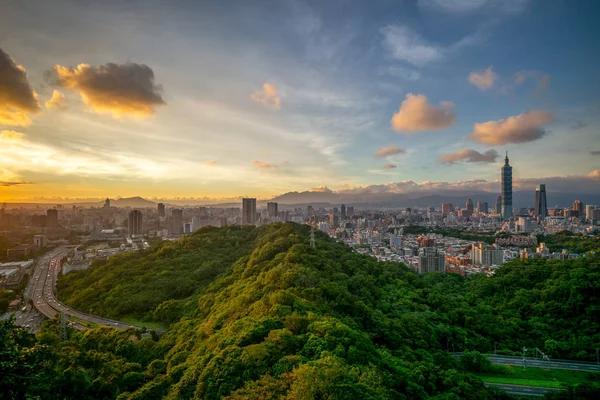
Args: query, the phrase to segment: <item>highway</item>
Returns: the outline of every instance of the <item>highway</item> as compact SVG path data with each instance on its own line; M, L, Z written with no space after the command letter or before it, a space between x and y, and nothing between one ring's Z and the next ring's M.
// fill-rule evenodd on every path
M586 362L567 360L561 360L553 359L545 360L538 358L527 357L526 362L526 367L534 367L548 369L555 369L579 371L592 372L600 372L600 364L591 362ZM522 357L514 356L494 355L488 354L488 359L494 364L517 366L523 366L523 361ZM453 356L459 358L461 353L452 353Z
M68 254L69 248L63 246L51 252L44 256L37 262L26 291L28 298L32 300L35 308L47 318L55 318L58 314L63 313L69 318L71 322L70 326L76 329L82 330L90 328L85 324L93 324L121 329L134 328L141 329L142 327L92 315L71 309L66 305L57 300L54 293L56 281L60 272L61 264L61 259Z
M543 397L546 392L553 391L558 391L561 389L553 388L537 387L529 386L515 385L511 385L495 383L487 383L486 381L485 385L499 388L505 391L509 394L515 396Z

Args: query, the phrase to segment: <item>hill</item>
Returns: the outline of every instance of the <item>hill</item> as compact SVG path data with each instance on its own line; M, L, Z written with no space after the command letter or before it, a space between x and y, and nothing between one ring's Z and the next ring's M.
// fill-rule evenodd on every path
M479 350L518 354L522 346L541 348L551 356L594 360L596 346L600 345L600 261L594 256L563 262L537 260L526 262L515 261L501 268L493 279L478 275L466 279L454 274L437 273L419 276L401 264L377 262L318 232L315 250L309 244L309 227L289 223L258 227L205 228L177 242L162 243L142 252L123 255L83 272L71 273L59 281L59 296L75 307L97 307L112 315L135 315L155 318L170 326L162 337L140 337L140 333L102 328L83 333L71 332L70 341L60 342L57 323L49 320L38 340L52 349L55 359L50 359L38 380L44 384L32 392L48 399L60 398L179 399L501 399L507 396L484 386L481 380L464 369L446 350Z

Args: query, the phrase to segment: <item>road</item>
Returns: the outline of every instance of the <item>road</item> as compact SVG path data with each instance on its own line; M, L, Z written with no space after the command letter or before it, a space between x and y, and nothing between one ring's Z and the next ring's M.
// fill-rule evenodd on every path
M561 360L551 359L547 361L542 359L528 357L526 360L526 367L535 367L547 369L556 369L591 372L600 372L600 364L591 362L586 362L567 360ZM488 359L494 364L517 366L523 366L523 361L522 357L515 356L493 355L488 354ZM452 353L453 356L459 358L461 353Z
M499 388L505 391L509 394L515 396L543 397L546 392L553 391L558 391L561 389L553 388L537 387L529 386L515 385L511 385L495 383L487 383L486 381L485 385Z
M71 327L82 330L89 329L85 324L93 324L121 329L134 328L141 329L142 327L92 315L71 309L66 305L57 300L54 293L56 281L61 267L61 259L68 254L69 249L63 246L51 252L44 256L37 262L26 291L28 298L32 300L35 308L47 318L54 318L60 313L64 313L71 321Z

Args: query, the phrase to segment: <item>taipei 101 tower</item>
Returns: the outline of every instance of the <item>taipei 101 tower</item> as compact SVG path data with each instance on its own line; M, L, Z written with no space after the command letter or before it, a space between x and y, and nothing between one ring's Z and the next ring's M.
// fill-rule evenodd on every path
M506 220L513 216L512 197L512 168L509 164L508 156L506 152L505 164L502 166L501 170L502 212L502 218Z

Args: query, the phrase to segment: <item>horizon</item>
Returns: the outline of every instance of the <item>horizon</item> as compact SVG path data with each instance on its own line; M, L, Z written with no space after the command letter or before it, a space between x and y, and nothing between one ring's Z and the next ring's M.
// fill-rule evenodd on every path
M41 1L10 3L0 21L0 203L95 201L110 198L138 196L155 200L228 202L251 196L265 201L288 193L310 191L348 195L441 194L471 192L499 193L500 168L506 151L513 167L514 191L534 190L538 184L546 184L549 193L600 194L600 84L595 77L600 55L594 50L600 9L592 2L492 1L422 0L393 5L383 1L342 9L333 2L293 1L259 5L236 1L234 7L217 4L188 4L174 8L162 0L146 4L141 15L137 3L106 2L82 5L58 0L51 5Z

